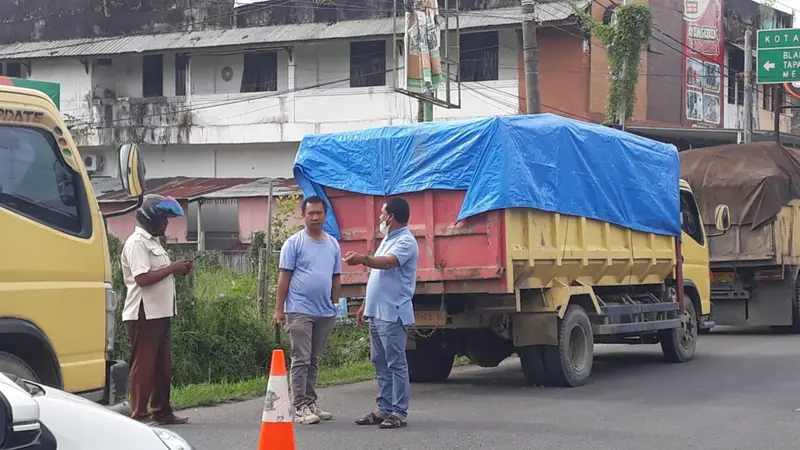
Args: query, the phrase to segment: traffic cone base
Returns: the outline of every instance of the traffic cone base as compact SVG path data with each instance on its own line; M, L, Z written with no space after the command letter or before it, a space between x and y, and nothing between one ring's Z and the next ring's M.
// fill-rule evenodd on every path
M293 421L294 415L288 386L284 355L282 350L275 350L273 353L270 373L262 418L258 450L295 450Z

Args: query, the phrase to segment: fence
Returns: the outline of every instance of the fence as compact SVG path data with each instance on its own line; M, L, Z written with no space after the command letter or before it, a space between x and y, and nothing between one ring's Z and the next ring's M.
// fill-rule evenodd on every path
M250 263L250 253L247 251L225 251L221 252L214 252L218 255L219 261L221 266L229 269L241 274L253 274L257 272L257 267L253 267Z

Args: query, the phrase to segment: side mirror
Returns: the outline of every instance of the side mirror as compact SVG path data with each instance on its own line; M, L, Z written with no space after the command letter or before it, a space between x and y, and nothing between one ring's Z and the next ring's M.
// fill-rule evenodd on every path
M123 188L128 195L132 197L139 197L143 195L146 175L146 170L144 162L138 147L136 144L124 144L119 147L118 153L119 169L119 175Z
M715 226L718 231L726 231L730 228L731 222L730 215L730 211L728 205L722 204L715 207Z
M19 449L26 448L36 443L42 432L39 420L39 410L38 403L31 397L29 393L17 386L0 372L0 449Z
M104 219L121 216L129 213L140 207L143 201L145 188L146 168L137 144L123 144L118 149L118 157L119 177L123 188L127 195L137 199L135 204L127 208L118 211L103 213Z

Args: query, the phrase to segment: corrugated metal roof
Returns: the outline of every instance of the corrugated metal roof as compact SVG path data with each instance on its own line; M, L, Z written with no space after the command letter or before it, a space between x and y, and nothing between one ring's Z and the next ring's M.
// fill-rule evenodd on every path
M273 181L273 196L277 197L302 194L302 192L293 179L279 178L264 178L249 183L236 186L204 195L202 199L231 199L240 198L267 197L269 194L269 182Z
M93 38L40 42L28 42L0 46L0 59L27 59L74 56L108 55L169 50L257 45L284 45L288 43L392 35L395 21L391 18L380 19L343 21L332 23L309 23L274 26L141 35L113 38ZM512 7L478 11L465 11L460 14L460 26L462 30L488 27L519 26L522 18L520 8ZM565 20L574 15L573 4L568 0L536 4L536 21L547 22ZM397 19L398 34L402 34L404 23L402 19ZM585 9L589 0L581 0L574 5ZM453 17L450 24L451 30L457 26Z
M178 200L185 200L192 201L218 191L253 182L255 178L216 178L194 177L171 177L167 178L155 178L146 180L146 193L173 197ZM110 178L94 178L92 184L100 203L127 202L134 200L126 195L118 180Z

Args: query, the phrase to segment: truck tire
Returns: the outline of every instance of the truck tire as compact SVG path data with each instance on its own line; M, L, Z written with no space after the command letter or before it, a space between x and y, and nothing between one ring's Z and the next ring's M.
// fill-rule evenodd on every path
M526 384L536 386L546 386L550 383L545 363L544 354L544 350L545 346L539 345L532 345L534 346L517 347L516 352L519 357L523 374Z
M0 351L0 373L6 373L11 374L23 379L38 383L41 382L39 378L31 367L21 359L12 354L6 352Z
M589 317L585 310L579 305L569 305L563 319L559 321L558 330L558 346L545 346L543 354L549 381L553 385L563 387L578 387L587 384L593 365L593 332Z
M406 351L409 370L409 378L411 382L418 383L423 383L442 382L447 380L452 370L455 358L455 352L435 346L428 346Z
M695 353L698 337L698 327L697 314L690 297L684 294L684 313L681 319L681 326L677 328L668 330L659 330L658 336L665 359L669 362L676 363L683 363L692 359Z

